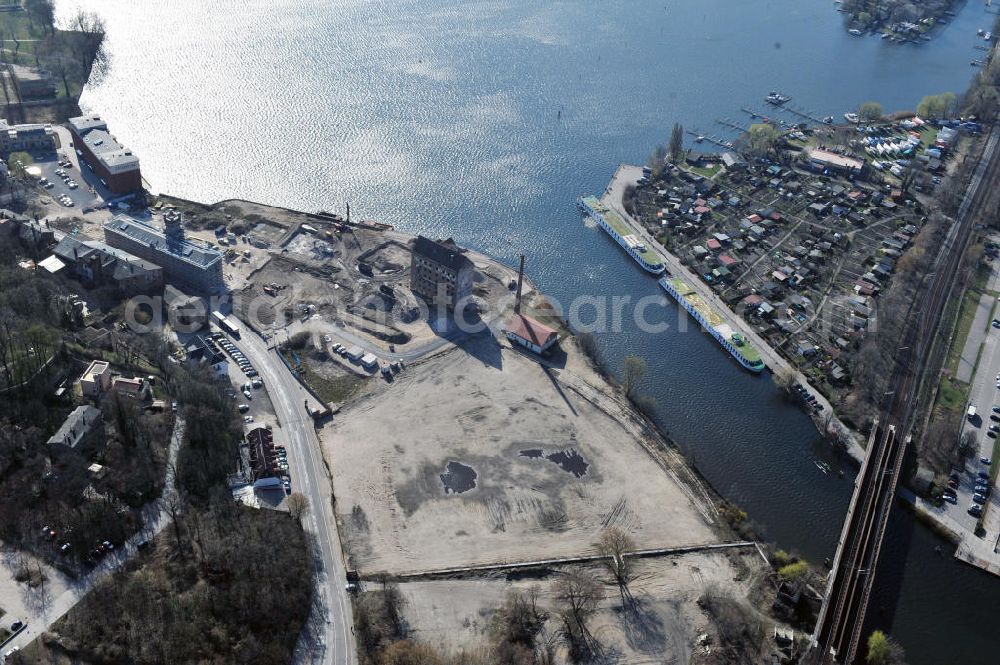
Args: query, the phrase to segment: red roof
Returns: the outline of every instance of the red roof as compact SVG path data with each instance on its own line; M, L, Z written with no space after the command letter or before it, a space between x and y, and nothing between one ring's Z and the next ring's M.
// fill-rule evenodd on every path
M708 240L706 244L709 250L717 250L721 248L721 243L717 240L713 238Z
M515 314L512 318L507 321L503 328L504 331L533 344L542 347L549 343L553 338L558 336L557 331L528 316L521 314Z
M754 214L750 216L749 215L748 220L756 224L763 220L763 218L756 214Z
M728 267L737 264L738 260L732 257L727 254L723 254L719 256L719 261L724 265Z
M764 302L764 298L758 294L752 294L745 297L743 301L746 305L751 306L759 305Z
M703 206L696 206L694 209L694 213L699 214L705 214L710 212L710 208Z

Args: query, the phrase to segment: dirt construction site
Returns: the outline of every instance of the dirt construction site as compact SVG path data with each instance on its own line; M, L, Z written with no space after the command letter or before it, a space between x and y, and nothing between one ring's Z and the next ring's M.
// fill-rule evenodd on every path
M706 500L675 475L682 467L625 405L595 387L603 384L571 347L563 370L548 367L484 333L411 366L391 385L376 387L347 405L320 434L333 476L337 513L351 566L365 574L409 572L590 554L602 530L614 525L632 535L638 548L661 548L717 542L714 519Z
M714 663L719 641L712 618L701 608L698 601L705 593L721 592L742 598L749 593L762 566L761 559L754 549L728 553L694 553L670 558L636 560L633 566L634 579L629 586L630 599L624 604L616 586L608 582L591 623L591 632L604 657L599 662L622 663ZM608 571L599 565L550 568L536 576L514 579L501 575L476 579L461 579L408 581L400 584L408 624L414 638L448 653L471 650L488 641L496 611L512 591L535 597L548 618L542 630L542 641L554 640L561 628L557 605L552 601L554 584L567 572L579 572L600 580L608 580Z

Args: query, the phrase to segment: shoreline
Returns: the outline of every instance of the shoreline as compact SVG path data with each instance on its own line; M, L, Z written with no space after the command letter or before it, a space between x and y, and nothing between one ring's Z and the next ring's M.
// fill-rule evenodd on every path
M686 456L674 440L629 400L611 373L606 371L597 360L589 357L580 347L577 336L558 312L552 311L544 314L554 317L568 338L564 343L569 343L598 379L599 385L587 380L568 369L555 369L554 374L562 384L612 417L625 429L637 428L631 432L637 444L655 461L659 458L662 471L688 490L691 501L701 509L706 520L714 523L714 527L734 537L736 532L719 516L719 506L729 503ZM211 204L161 192L157 198L218 210L229 204L248 203L259 207L276 209L295 216L299 215L320 226L333 225L333 220L329 216L238 198L229 198ZM384 358L404 358L414 364L430 360L460 344L467 335L463 334L451 339L443 339L416 349L407 349L405 353L394 353L381 349L371 349ZM518 270L481 251L463 247L463 253L471 259L479 271L487 267L504 273L503 278L515 278ZM387 225L377 228L370 222L347 222L342 219L337 223L400 240L416 238L415 234L401 232ZM524 280L524 296L538 302L547 302L547 295L525 273ZM294 375L297 381L315 401L320 410L326 405L300 375ZM496 323L510 312L505 309L496 313L482 332L495 333ZM255 335L262 338L262 331L247 321L243 321ZM350 405L355 397L335 405L337 411ZM286 232L285 245L290 240L297 228L293 226ZM343 335L343 329L332 327L329 331ZM534 359L545 365L545 359Z
M711 308L723 316L726 322L749 340L758 351L772 375L778 372L786 373L809 390L824 407L823 415L818 415L814 412L807 414L819 433L825 437L830 435L824 427L832 427L850 443L843 449L850 458L860 465L866 453L858 441L859 435L841 421L832 405L824 395L810 385L804 374L797 370L765 341L710 288L675 256L669 252L647 232L644 226L625 211L622 200L625 189L630 185L634 186L642 174L642 167L623 163L617 169L600 199L604 204L619 214L637 235L641 237L663 261L670 276L683 279L688 287L704 299Z

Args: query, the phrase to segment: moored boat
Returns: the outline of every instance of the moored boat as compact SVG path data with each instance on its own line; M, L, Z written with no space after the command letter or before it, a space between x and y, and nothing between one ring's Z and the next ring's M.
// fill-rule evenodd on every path
M696 293L681 279L663 277L657 282L668 293L710 334L746 369L755 373L761 372L766 366L756 348L742 335L734 330L700 295Z
M604 205L598 198L592 196L583 196L578 199L578 204L581 210L591 218L604 230L646 271L655 275L661 274L666 270L661 258L638 237L627 223L613 210Z

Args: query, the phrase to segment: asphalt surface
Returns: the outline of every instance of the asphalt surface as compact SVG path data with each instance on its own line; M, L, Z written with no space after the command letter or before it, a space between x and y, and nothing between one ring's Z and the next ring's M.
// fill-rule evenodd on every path
M22 620L27 626L3 647L3 654L15 648L22 649L39 636L50 629L53 624L68 612L100 581L123 566L126 561L137 552L139 544L149 540L165 528L170 522L170 506L177 498L175 479L176 460L184 430L184 421L178 417L171 439L168 455L164 489L160 497L146 506L141 513L145 526L143 530L135 534L124 544L105 556L101 563L84 576L75 581L72 586L59 595L39 604L35 615L22 617L5 616L3 621L11 623L16 620Z
M352 665L356 662L356 649L352 626L351 602L346 589L346 570L331 503L332 490L326 473L312 419L305 411L306 392L275 353L269 350L267 344L244 324L242 338L229 338L244 354L259 372L286 437L293 492L300 492L309 498L310 509L303 520L304 528L316 537L316 555L318 603L298 645L294 662Z

